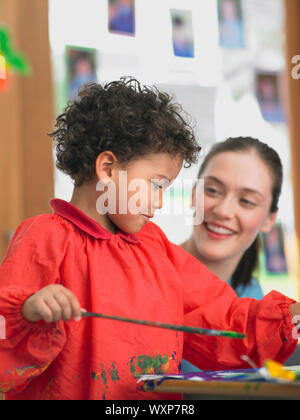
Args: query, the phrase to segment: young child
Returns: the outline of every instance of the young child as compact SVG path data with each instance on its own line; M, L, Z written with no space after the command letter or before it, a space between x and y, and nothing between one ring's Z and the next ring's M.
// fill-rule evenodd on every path
M188 165L195 162L199 149L191 129L167 94L142 86L132 78L104 85L90 84L57 120L56 131L52 134L57 144L57 166L74 179L75 187L71 203L56 199L51 201L53 214L44 214L23 222L17 230L0 268L0 315L6 320L6 340L0 340L0 391L6 392L6 399L92 400L97 399L165 399L169 396L142 392L136 380L139 374L164 373L179 373L182 357L204 370L248 368L240 356L247 355L260 366L267 357L282 362L292 354L297 344L293 331L292 317L300 313L299 304L277 292L271 293L261 301L238 298L230 286L207 270L199 261L179 247L169 242L161 230L150 221L156 209L162 208L162 192L177 176L184 162ZM95 318L81 318L82 308L90 311L154 321L236 331L248 334L245 340L208 337ZM140 188L138 198L135 191L138 179Z

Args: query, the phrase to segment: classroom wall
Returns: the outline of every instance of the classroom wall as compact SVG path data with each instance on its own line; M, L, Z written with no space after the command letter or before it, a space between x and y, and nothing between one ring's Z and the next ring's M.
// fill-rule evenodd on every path
M221 76L219 65L220 55L218 46L217 17L217 3L213 0L186 0L183 5L182 0L136 0L136 37L120 36L108 32L108 1L86 0L84 4L79 0L50 0L49 4L50 32L50 37L52 49L55 56L62 54L66 44L96 48L99 52L99 76L102 81L110 81L129 74L135 75L142 81L148 83L160 83L210 86L215 85ZM195 60L174 57L171 36L172 31L170 15L170 8L190 10L193 14L193 25L198 28L195 32Z

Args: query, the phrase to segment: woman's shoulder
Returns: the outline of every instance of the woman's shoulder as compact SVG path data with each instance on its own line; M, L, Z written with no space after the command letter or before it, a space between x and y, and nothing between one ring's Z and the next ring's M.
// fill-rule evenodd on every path
M253 277L248 285L245 286L240 284L236 290L237 295L242 298L246 297L251 298L258 300L261 300L264 296L262 288L257 279Z

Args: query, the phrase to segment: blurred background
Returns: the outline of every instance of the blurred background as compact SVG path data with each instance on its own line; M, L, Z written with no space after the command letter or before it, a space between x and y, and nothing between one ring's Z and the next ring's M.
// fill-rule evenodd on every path
M300 179L300 120L300 0L47 0L0 0L0 202L0 258L4 255L14 230L23 219L50 212L49 200L54 197L70 200L73 188L72 182L55 168L55 157L51 139L46 134L52 130L56 116L76 94L79 87L89 81L108 82L124 76L134 76L143 83L153 85L172 94L192 118L198 142L203 147L202 158L206 154L212 144L232 136L253 136L276 148L284 164L284 185L277 225L269 236L262 238L260 281L265 293L275 289L299 300L299 277L298 273L300 221L300 193L296 181ZM180 244L190 236L192 228L189 222L191 189L202 159L198 164L181 171L178 181L185 182L184 192L180 182L167 192L165 206L155 218L155 222L162 227L171 241ZM169 212L170 205L178 211Z

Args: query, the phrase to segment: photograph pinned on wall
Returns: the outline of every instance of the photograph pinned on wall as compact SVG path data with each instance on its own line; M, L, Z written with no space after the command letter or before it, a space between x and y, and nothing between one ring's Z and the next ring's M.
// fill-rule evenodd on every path
M238 49L242 49L245 47L244 28L244 23L242 5L241 0L218 0L218 7L219 29L219 38L220 46L226 48Z
M68 100L73 100L78 95L78 91L80 87L89 82L97 82L97 50L95 49L71 46L66 46L66 55L67 77L67 90Z
M116 34L119 34L133 36L135 35L135 0L109 0L109 8L108 12L109 20L109 32Z
M271 231L267 234L263 234L262 236L266 265L266 269L268 274L287 274L288 272L287 264L284 246L284 236L282 226L281 224L276 224Z
M276 73L257 71L255 78L256 95L259 103L263 118L267 121L273 123L283 123L286 121L286 117L283 104L281 98L281 74L276 72Z
M175 9L171 9L171 13L173 36L173 45L174 55L179 57L194 58L194 39L192 19L192 12L183 10Z

